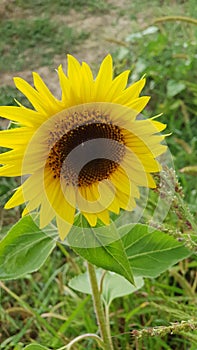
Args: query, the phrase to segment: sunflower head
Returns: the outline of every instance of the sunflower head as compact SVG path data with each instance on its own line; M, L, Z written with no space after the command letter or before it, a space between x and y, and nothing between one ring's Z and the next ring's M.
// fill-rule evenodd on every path
M37 210L40 218L40 227L43 228L55 218L61 240L65 238L72 226L76 212L80 212L85 218L91 227L96 226L99 219L104 225L110 225L110 213L119 214L120 209L131 211L136 207L135 199L140 196L138 187L143 186L151 189L156 186L151 174L160 171L161 167L156 158L166 150L166 146L160 144L164 137L158 133L164 129L165 125L153 119L141 119L137 117L148 102L149 97L139 95L145 83L144 78L126 88L129 71L124 72L113 79L113 70L112 59L109 54L103 61L95 80L89 67L85 62L81 64L69 54L67 76L60 65L58 72L62 95L61 100L57 100L51 93L38 74L33 73L34 83L34 88L21 78L15 78L16 87L32 102L33 110L21 105L17 107L0 106L0 115L18 123L18 128L0 132L0 145L12 149L0 155L0 175L7 176L25 175L26 179L7 203L5 207L10 208L25 202L26 206L23 214Z

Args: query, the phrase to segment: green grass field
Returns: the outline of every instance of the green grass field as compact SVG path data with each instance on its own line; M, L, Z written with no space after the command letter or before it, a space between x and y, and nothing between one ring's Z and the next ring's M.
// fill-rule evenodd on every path
M95 72L108 50L114 58L116 75L126 69L131 69L130 83L146 74L147 82L144 93L152 96L151 100L145 112L147 116L163 113L159 120L167 125L167 141L177 175L180 197L184 197L185 207L181 208L179 203L172 202L172 206L161 227L174 235L191 234L191 229L186 220L187 210L195 216L197 205L196 171L197 147L196 119L197 95L197 56L196 52L197 36L196 0L151 1L130 1L62 0L58 2L50 0L38 1L22 0L2 1L0 13L0 105L15 105L14 97L28 107L28 103L24 98L13 86L11 77L19 75L31 82L30 71L44 72L45 80L53 91L58 94L58 89L55 84L55 70L60 63L64 64L67 52L76 55L79 60L87 60ZM21 279L0 282L0 349L9 350L22 350L26 345L36 342L52 349L59 349L80 334L98 332L91 297L75 291L68 286L69 279L86 270L83 260L68 249L57 246L40 270ZM115 299L110 307L110 315L112 334L115 349L158 350L197 350L197 292L197 259L194 253L190 258L179 263L155 279L146 279L143 287L133 294ZM0 178L0 223L1 227L0 238L3 238L13 223L20 219L21 207L8 211L2 208L15 187L20 183L20 179ZM75 345L73 349L95 350L99 348L93 340L86 340ZM144 219L148 224L153 212L153 206L157 193L151 193L145 214ZM5 128L4 122L0 119L0 127ZM173 326L173 330L169 330L168 326Z

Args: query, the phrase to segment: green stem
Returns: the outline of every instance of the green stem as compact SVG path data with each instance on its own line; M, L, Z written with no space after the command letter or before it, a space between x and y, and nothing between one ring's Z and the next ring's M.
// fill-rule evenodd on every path
M98 324L100 332L104 345L103 349L106 350L113 350L113 346L111 338L109 333L109 326L104 313L101 297L97 282L96 273L93 265L92 265L88 262L87 261L87 266L89 277L91 287L92 291L92 296L94 305L94 309L96 314Z
M88 334L84 334L79 336L75 338L68 344L58 349L59 350L70 350L73 345L78 342L82 340L87 338L91 338L96 340L99 346L103 347L103 343L102 339L95 334L87 333Z
M111 340L112 339L111 336L110 324L109 309L109 305L106 304L105 307L105 313L106 323L106 327L108 335L108 338Z
M197 19L189 17L183 16L163 16L165 17L160 17L154 20L153 23L154 24L163 22L174 21L180 21L192 24L197 25Z

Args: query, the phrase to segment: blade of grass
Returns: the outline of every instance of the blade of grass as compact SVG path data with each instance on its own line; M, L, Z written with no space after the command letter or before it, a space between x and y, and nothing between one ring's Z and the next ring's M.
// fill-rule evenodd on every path
M32 308L24 301L17 295L13 292L7 287L5 285L1 280L0 282L0 288L2 288L4 290L12 297L16 300L17 300L19 304L33 316L34 316L47 331L55 336L56 336L57 332L56 331L53 327L49 325L47 321L40 316L38 312L37 312Z
M71 324L71 323L75 318L77 314L81 311L90 299L91 298L89 295L84 299L83 299L81 303L79 303L74 312L70 315L68 319L64 322L56 333L54 338L53 339L51 343L53 348L54 347L57 346L57 345L59 341L59 336L61 336L67 329Z

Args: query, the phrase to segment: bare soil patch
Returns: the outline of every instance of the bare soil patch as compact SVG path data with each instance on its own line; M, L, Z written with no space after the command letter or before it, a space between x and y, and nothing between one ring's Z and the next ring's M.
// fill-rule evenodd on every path
M81 61L85 60L95 70L105 55L117 48L117 41L122 41L131 31L131 20L125 9L129 8L130 1L126 0L119 1L114 0L107 2L112 5L112 9L105 13L98 11L94 13L89 12L86 10L79 12L73 9L70 10L69 14L62 14L60 15L54 14L54 19L56 22L63 23L78 30L83 30L90 33L88 39L82 42L82 44L77 47L70 48L70 53L72 54ZM66 68L66 57L67 51L64 55L58 55L54 57L54 62L53 66L49 66L41 67L36 70L42 77L52 91L54 93L59 97L60 92L57 88L58 84L57 74L53 73L60 63ZM31 71L27 70L15 72L15 74L7 72L1 75L0 81L0 85L14 86L13 80L13 76L20 76L32 83L32 78ZM1 17L7 18L6 12L8 8L7 2L3 0L1 5L0 16ZM9 16L12 18L24 17L24 14L20 12L20 14L16 7L15 11L10 11ZM27 16L26 10L25 12L25 16ZM124 13L122 10L124 7Z

